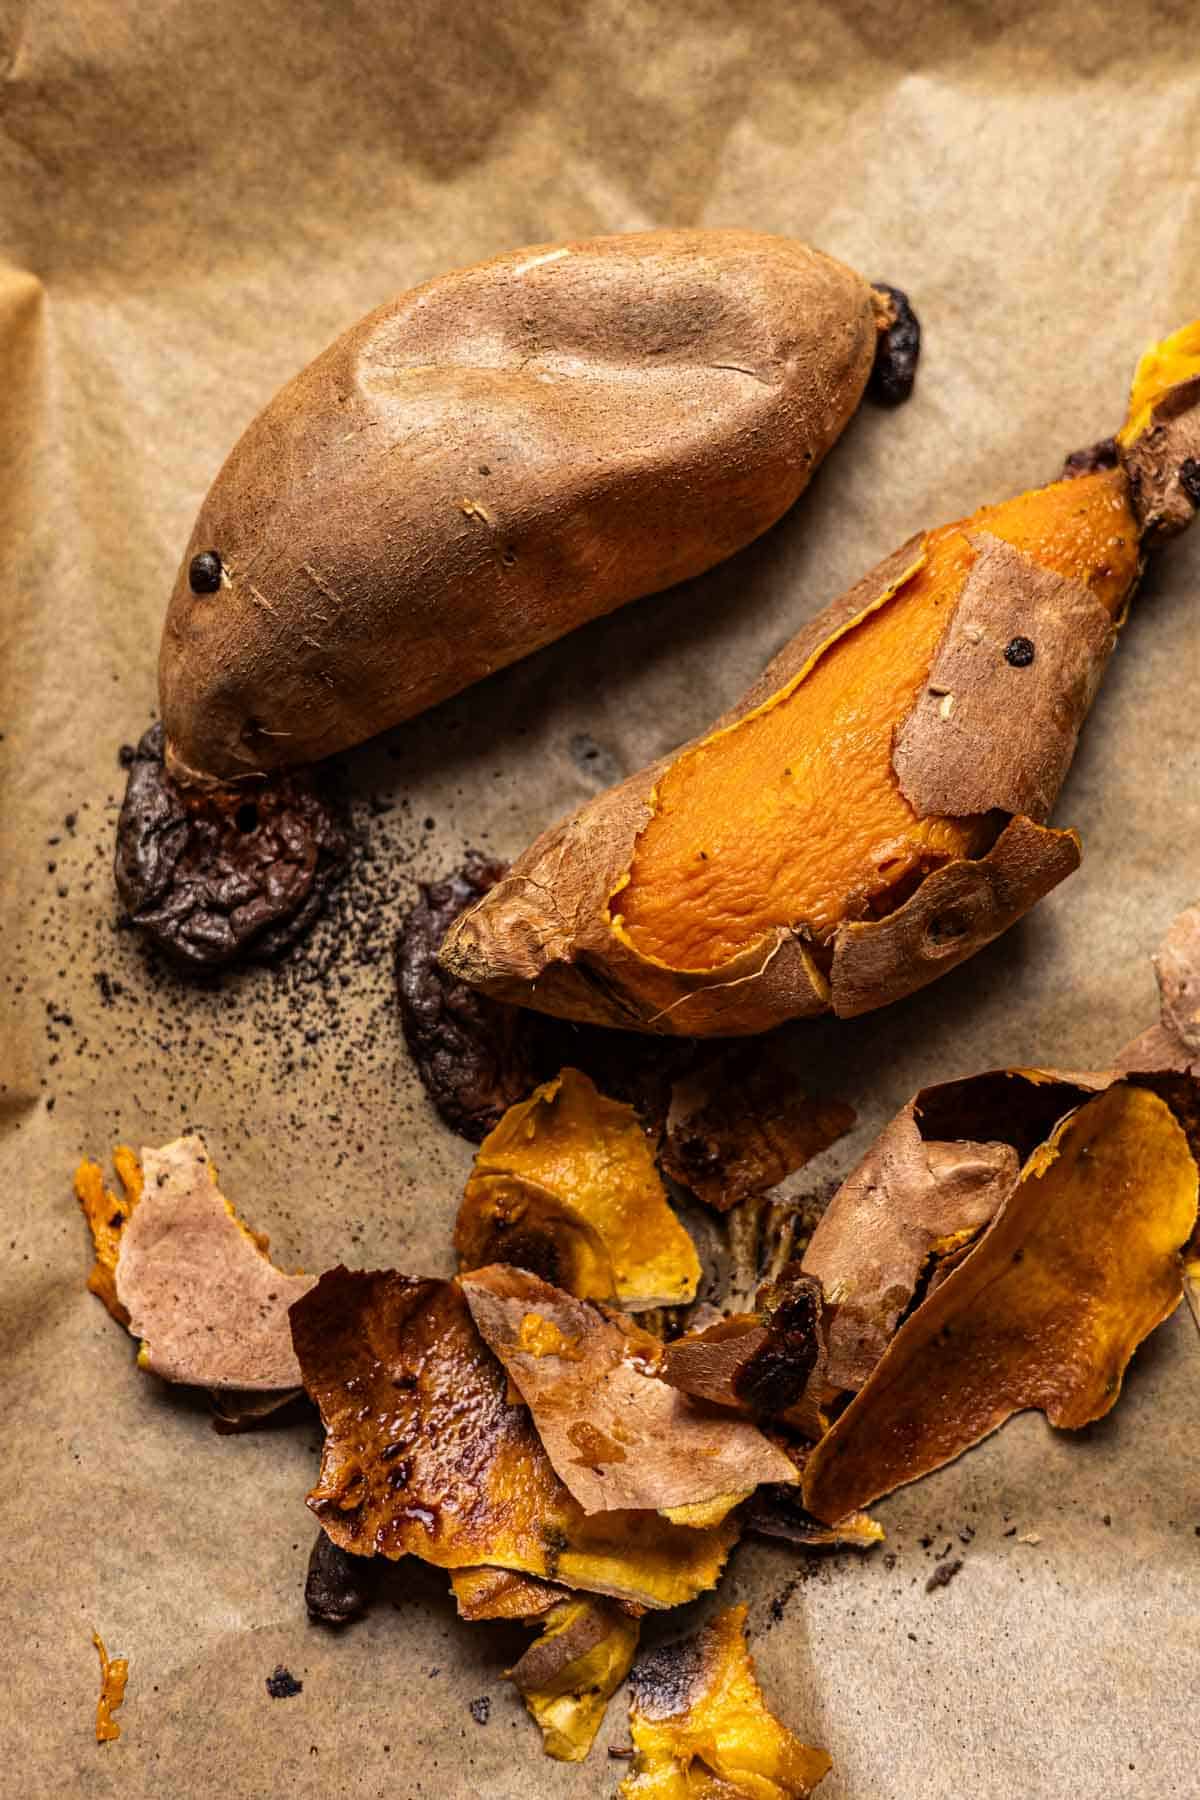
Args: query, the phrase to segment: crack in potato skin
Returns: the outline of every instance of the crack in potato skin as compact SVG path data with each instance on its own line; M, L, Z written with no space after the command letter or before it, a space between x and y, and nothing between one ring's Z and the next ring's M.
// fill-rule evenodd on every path
M983 853L996 830L992 817L919 819L900 789L892 764L893 735L916 701L977 555L966 532L986 531L1025 552L1043 567L1086 585L1115 618L1138 575L1138 532L1123 471L1111 468L1029 492L928 534L923 565L885 602L829 646L792 692L683 754L657 787L655 812L638 840L627 883L614 903L614 922L637 951L671 968L706 969L721 965L773 927L801 925L820 943L845 920L885 912L924 874L949 860Z

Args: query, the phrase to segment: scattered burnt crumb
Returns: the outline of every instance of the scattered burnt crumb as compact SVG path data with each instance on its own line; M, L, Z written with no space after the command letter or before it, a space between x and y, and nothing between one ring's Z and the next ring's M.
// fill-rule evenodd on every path
M436 882L421 884L417 901L404 920L396 945L396 968L402 1026L408 1048L434 1109L449 1127L472 1142L481 1142L511 1104L524 1097L537 1082L534 1041L519 1009L495 1001L450 976L437 962L437 951L451 923L465 908L484 895L505 872L505 865L470 850L461 868Z
M302 1692L303 1683L296 1679L284 1665L280 1664L266 1679L266 1687L269 1695L274 1699L292 1697Z
M672 1081L695 1053L691 1040L663 1039L581 1026L492 1000L445 972L437 962L437 950L454 919L501 880L507 866L470 849L461 867L434 882L420 884L419 897L402 924L395 950L400 1009L406 1043L432 1105L447 1126L470 1141L481 1142L510 1106L568 1065L582 1069L607 1096L635 1105L649 1124L660 1124L666 1113Z
M1008 1528L1003 1534L1004 1537L1009 1538L1016 1536L1017 1532L1017 1528L1015 1525Z
M934 1541L932 1535L921 1535L918 1540L921 1547L925 1549L931 1548Z
M879 335L868 391L873 399L887 405L900 404L909 398L914 386L921 345L921 326L906 293L891 284L876 281L873 285L876 291L888 297L893 315L892 321Z
M897 1557L896 1553L892 1551L887 1551L882 1558L883 1567L889 1572L893 1572L897 1565Z
M472 1700L469 1704L469 1711L476 1724L486 1726L489 1722L491 1710L491 1702L490 1697L485 1695Z
M615 754L587 734L575 734L569 739L568 748L571 759L577 769L597 788L606 788L616 785L622 778L624 772Z
M1184 459L1180 466L1179 473L1180 486L1193 508L1200 509L1200 460L1189 457Z
M964 1545L969 1545L975 1536L975 1529L968 1525L964 1525L959 1532L959 1541Z
M1035 659L1036 649L1033 641L1026 636L1018 635L1010 640L1005 651L1005 659L1013 668L1024 668L1030 666Z
M304 1592L308 1616L316 1622L335 1625L344 1624L365 1614L369 1608L378 1575L376 1559L354 1555L334 1543L324 1531L319 1531L310 1556Z
M1101 1522L1107 1527L1111 1527L1112 1521L1111 1515L1107 1513L1102 1516ZM1197 1533L1200 1534L1200 1525L1197 1528Z
M781 1591L771 1601L768 1609L770 1622L774 1624L782 1622L787 1606L804 1578L801 1574L796 1574L789 1580Z
M960 1557L947 1561L939 1562L925 1583L925 1591L929 1593L949 1585L964 1566L964 1559Z
M1071 453L1065 458L1061 479L1073 479L1116 467L1119 459L1118 446L1115 437L1108 437Z
M286 773L253 790L184 793L165 770L163 727L159 723L146 732L138 744L118 822L114 870L118 890L131 922L170 959L193 969L212 970L244 957L270 961L296 945L320 914L347 858L348 843L329 803L308 773Z

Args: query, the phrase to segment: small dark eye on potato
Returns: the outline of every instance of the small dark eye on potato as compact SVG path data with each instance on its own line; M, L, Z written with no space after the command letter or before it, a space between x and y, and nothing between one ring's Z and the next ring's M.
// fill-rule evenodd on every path
M218 552L209 550L198 554L192 558L189 567L189 586L194 594L210 594L216 592L220 587L222 575L222 564Z

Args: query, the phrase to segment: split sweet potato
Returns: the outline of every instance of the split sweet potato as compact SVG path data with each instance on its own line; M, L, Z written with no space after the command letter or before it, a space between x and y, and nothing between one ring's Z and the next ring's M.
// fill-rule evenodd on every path
M322 758L405 719L598 615L706 570L760 534L794 502L859 402L884 337L883 396L903 397L916 351L905 299L793 240L740 230L649 232L527 248L436 279L372 312L290 382L244 433L201 506L168 609L160 653L160 697L170 769L183 779L224 782Z
M447 934L442 964L495 997L599 1024L681 1035L749 1035L798 1015L864 1013L918 989L992 940L1078 865L1079 838L1046 825L1140 571L1144 546L1189 520L1200 497L1200 329L1191 326L1159 347L1138 371L1123 439L1099 465L912 539L797 635L740 703L706 735L609 791L545 833Z

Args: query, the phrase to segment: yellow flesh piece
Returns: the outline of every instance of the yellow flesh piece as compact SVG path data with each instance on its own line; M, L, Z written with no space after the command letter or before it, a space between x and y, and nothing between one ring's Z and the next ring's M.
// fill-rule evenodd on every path
M747 1608L739 1605L719 1615L700 1636L698 1665L668 1716L651 1716L635 1699L630 1709L631 1733L637 1756L633 1770L619 1790L622 1800L694 1800L703 1795L745 1796L747 1800L803 1800L828 1772L831 1762L825 1752L805 1745L781 1724L768 1709L743 1636Z
M1137 367L1131 393L1128 419L1118 436L1118 442L1127 445L1132 443L1148 425L1154 408L1169 388L1187 379L1200 375L1200 319L1187 325L1145 353Z
M105 1646L98 1633L92 1632L92 1641L100 1660L101 1687L97 1703L95 1733L97 1742L114 1741L121 1736L121 1728L112 1715L123 1703L125 1689L128 1677L128 1659L123 1657L110 1659Z
M546 1754L557 1760L573 1762L585 1760L601 1724L610 1698L626 1677L636 1652L640 1631L640 1620L612 1610L609 1629L604 1637L568 1663L542 1688L521 1690L524 1703L541 1730ZM540 1641L546 1645L571 1628L578 1616L596 1604L585 1599L563 1602L548 1619Z
M613 901L614 925L641 954L672 967L698 970L718 966L775 927L807 926L817 940L826 939L852 908L885 911L901 883L945 861L982 852L995 830L989 819L918 819L901 792L892 767L893 733L915 703L976 555L964 533L983 530L1025 551L1043 566L1087 584L1115 617L1131 587L1137 571L1138 537L1123 471L1109 470L1032 491L932 533L925 540L926 562L894 595L829 646L791 693L681 755L658 784L655 814L639 837L629 877Z
M554 1248L556 1284L579 1298L611 1302L631 1311L693 1300L701 1272L695 1246L670 1208L651 1145L634 1109L601 1095L586 1076L569 1068L509 1110L479 1149L457 1221L455 1239L461 1267L468 1270L493 1261L520 1261L519 1249L534 1239L547 1240Z

